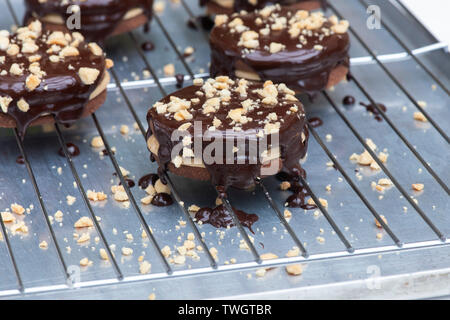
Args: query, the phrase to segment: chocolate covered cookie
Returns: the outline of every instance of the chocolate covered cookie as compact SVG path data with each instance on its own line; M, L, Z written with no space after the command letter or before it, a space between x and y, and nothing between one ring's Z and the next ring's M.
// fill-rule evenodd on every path
M79 32L72 33L56 31L43 30L41 22L35 21L25 27L20 28L13 34L5 30L0 30L0 127L18 128L19 134L23 137L28 127L34 125L52 123L55 117L59 122L69 124L92 113L103 104L106 98L106 88L110 78L106 69L112 66L112 61L105 58L103 51L96 43L86 43L83 36Z
M78 9L80 13L80 22L81 29L77 30L85 36L88 41L95 41L101 43L107 38L111 36L121 34L137 28L150 22L152 15L152 10L153 0L25 0L26 8L25 23L32 17L40 19L52 28L57 28L66 27L66 22Z
M254 11L256 9L261 9L269 5L278 4L283 6L288 7L292 10L313 10L321 7L325 9L327 0L200 0L200 6L206 6L208 14L230 14L244 10L248 12Z
M216 15L215 24L210 36L211 56L210 76L225 75L244 78L255 81L264 81L269 80L280 83L284 83L298 93L303 92L311 94L337 84L346 77L349 69L349 37L347 30L349 25L346 20L339 21L336 16L326 17L320 12L294 11L275 5L250 13L236 13L230 16L224 15Z
M232 79L226 76L206 80L196 79L193 85L182 89L157 102L149 111L147 116L149 127L147 135L147 143L153 159L157 161L160 171L169 170L178 175L199 180L211 180L214 185L224 189L231 186L243 189L253 186L255 178L274 175L282 170L294 177L304 174L299 161L306 156L309 133L306 127L306 119L302 103L294 96L295 92L283 84L273 84L270 80L264 83L256 83L241 79Z

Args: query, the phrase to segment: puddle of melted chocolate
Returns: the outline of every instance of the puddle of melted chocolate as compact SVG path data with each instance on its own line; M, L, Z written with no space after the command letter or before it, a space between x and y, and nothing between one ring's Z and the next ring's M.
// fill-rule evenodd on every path
M217 228L224 228L231 227L235 226L233 219L230 213L223 204L213 208L205 207L198 210L195 216L196 220L204 223L210 224ZM252 229L252 225L260 218L255 214L249 214L241 210L233 208L233 210L238 218L242 225L246 227L254 234L254 232Z
M360 106L361 105L365 107L367 112L371 112L374 116L375 119L380 122L381 120L382 122L382 117L380 113L374 104L367 104L360 102ZM384 112L388 111L387 110L386 106L383 104L379 103L375 104Z
M75 157L79 155L80 153L80 151L78 147L74 144L69 142L70 143L66 143L66 147L68 152L71 157ZM65 157L64 151L62 147L61 147L58 152L58 153L61 157Z
M209 31L214 27L214 21L207 15L203 16L201 16L197 18L200 22L201 25L204 30Z
M347 106L352 105L356 104L355 103L355 98L353 96L349 95L348 95L344 97L342 103L343 101L343 104Z
M129 188L131 188L135 186L135 184L134 180L124 177L125 180ZM118 177L118 175L115 171L112 175L116 177ZM122 185L121 181L120 183L119 181L119 185Z
M349 71L346 76L346 80L350 82L352 79L353 81L353 77L351 72Z
M147 51L151 51L155 48L154 44L150 41L143 42L141 46L142 50Z
M139 179L138 184L140 188L145 189L150 185L154 186L159 177L157 174L151 173L144 176Z
M182 88L184 81L184 75L182 74L177 74L175 75L176 83L176 87L178 88Z

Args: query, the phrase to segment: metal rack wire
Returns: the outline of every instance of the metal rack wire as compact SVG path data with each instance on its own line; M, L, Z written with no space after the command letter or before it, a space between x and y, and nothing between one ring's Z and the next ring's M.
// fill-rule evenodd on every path
M181 212L186 218L209 261L210 267L175 270L161 251L161 244L153 233L136 199L120 169L119 162L114 153L102 126L96 115L92 114L92 119L117 175L127 194L134 212L158 255L165 272L133 276L125 276L96 217L95 211L86 195L85 188L67 147L65 138L59 124L55 123L55 132L85 206L92 220L113 268L116 277L104 280L73 283L60 245L55 235L48 210L44 201L25 147L18 135L17 130L13 130L17 145L23 158L50 235L58 256L62 273L68 282L64 285L26 288L4 223L0 218L1 229L17 281L17 289L0 292L0 296L59 290L67 290L73 287L87 287L146 280L195 275L235 270L243 270L259 267L272 267L295 263L342 258L429 247L449 246L450 242L448 236L429 218L424 209L411 198L406 190L389 169L380 161L375 153L367 144L362 136L328 93L324 91L322 95L350 130L364 149L368 151L381 169L437 237L435 240L405 243L395 233L383 220L380 214L346 172L343 165L333 154L314 127L308 126L312 136L333 163L335 167L362 202L391 238L394 245L358 249L354 247L333 217L321 203L317 192L304 178L301 181L325 218L347 250L328 253L313 254L309 252L301 241L301 237L289 224L261 178L256 181L274 215L285 228L292 240L301 251L301 256L263 261L259 252L232 209L229 198L221 198L232 214L234 222L253 256L254 261L239 263L232 265L219 265L210 252L210 248L191 216L183 204L183 195L179 193L169 174L165 176ZM118 89L138 127L140 132L145 140L145 127L128 96L126 88L157 86L163 96L167 94L164 84L173 80L160 79L152 64L142 50L134 34L129 32L129 37L146 68L151 72L152 79L146 81L122 83L114 70L110 71L115 82L109 86L109 90ZM406 96L417 109L422 112L436 131L449 143L448 135L417 101L414 96L385 64L390 58L378 56L354 29L350 28L351 33L368 53L369 57L365 58L366 62L373 60ZM404 143L414 156L419 161L445 192L449 196L449 189L444 181L427 162L390 118L378 105L370 93L370 88L366 88L358 78L352 75L351 79L366 98L370 101L398 138ZM411 50L393 30L390 26L383 22L383 26L405 51L406 56L413 59L439 86L448 96L449 90L415 54L416 50ZM188 73L184 80L191 80L197 77L204 77L206 74L195 74L180 51L171 35L159 17L155 15L155 20ZM181 4L191 18L195 21L195 16L185 0L181 0ZM9 0L6 1L16 24L20 24ZM342 14L330 3L331 11L343 18ZM363 0L358 0L363 7L368 4ZM208 35L204 33L206 41Z

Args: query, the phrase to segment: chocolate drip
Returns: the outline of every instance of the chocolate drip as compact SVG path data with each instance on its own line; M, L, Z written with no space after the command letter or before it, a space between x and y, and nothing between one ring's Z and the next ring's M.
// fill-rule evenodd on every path
M173 204L173 199L169 194L163 193L156 193L152 199L151 204L161 207L164 206L168 206ZM156 182L160 179L158 175L153 173L151 173L144 176L139 179L138 184L141 189L145 189L149 186L155 186Z
M129 188L133 188L135 185L135 184L134 180L127 178L125 178L125 180ZM120 183L119 181L119 185L122 185L121 181Z
M286 181L290 183L290 187L289 187L288 191L292 192L285 202L288 207L293 208L301 208L307 210L317 209L317 205L307 203L307 199L310 195L307 190L301 183L298 177L290 175L284 172L281 172L276 176L279 181L285 182ZM301 175L306 180L306 173L304 170Z
M21 165L25 164L25 161L23 156L21 155L19 155L16 159L16 163L18 164L22 164Z
M224 24L213 29L210 36L211 56L211 62L210 73L212 77L220 75L234 76L236 69L248 72L256 72L262 81L270 80L276 83L284 83L290 88L298 92L312 94L326 88L330 78L330 73L339 66L349 67L349 37L347 33L341 34L335 33L320 40L320 35L305 36L308 41L301 48L297 47L298 41L291 38L287 28L280 31L271 31L269 36L259 37L259 48L268 48L272 42L280 43L286 46L285 50L272 54L264 49L256 49L246 53L243 47L238 46L241 35L237 32L231 33L229 28ZM260 26L256 25L255 20L258 15L254 12L246 15L239 16L250 30L260 30ZM283 9L275 12L284 17L289 10ZM330 28L331 24L327 20L322 27ZM323 48L319 50L314 48L316 44L320 44Z
M308 119L308 123L309 123L311 127L315 128L319 127L323 125L323 122L321 118L317 117L312 117Z
M75 144L71 143L66 143L66 147L68 152L71 157L75 157L79 155L80 155L80 151L78 147ZM65 157L65 154L63 148L61 148L58 150L58 154L62 157Z
M150 23L148 22L144 24L143 31L145 33L149 33L150 29Z
M142 50L147 51L152 51L155 47L153 43L149 41L143 42L141 46Z
M209 31L214 27L214 23L212 19L208 16L200 16L197 18L200 23L201 26L204 30Z
M199 209L196 213L195 217L197 221L202 221L202 223L212 224L211 225L217 228L224 228L231 227L235 226L234 221L230 213L223 204L213 208L209 208L207 207ZM259 219L256 214L249 214L241 210L233 208L234 213L235 213L242 225L246 227L253 233L252 226Z
M102 153L104 156L108 156L109 154L108 150L104 149L103 148ZM115 154L115 153L112 149L111 151L114 156Z
M194 30L198 30L196 23L196 20L192 18L191 18L187 21L187 25L190 29Z
M356 104L355 103L355 98L353 96L349 95L343 98L343 104L347 106L352 105Z
M99 56L94 55L83 41L78 47L79 55L67 57L57 63L53 63L49 59L51 53L47 53L48 45L44 42L43 37L48 37L48 31L35 40L38 50L32 54L27 53L14 56L8 56L1 66L3 70L9 70L14 63L26 66L30 65L28 58L33 55L40 55L40 69L45 73L39 86L33 91L28 90L26 86L26 79L30 73L26 70L21 76L14 76L10 74L0 75L0 96L10 96L12 100L6 113L14 119L20 136L23 140L27 128L37 119L46 114L53 115L57 121L63 124L70 124L81 118L85 106L88 102L91 94L100 83L105 73L105 59L103 55ZM101 72L92 86L83 84L77 71L82 67L95 68ZM18 108L17 103L20 99L24 99L29 105L29 110L25 113ZM9 37L11 41L18 42L16 34ZM0 56L5 56L4 52L0 50Z
M153 0L96 0L74 1L63 5L61 0L47 0L45 3L38 0L26 0L25 3L26 6L25 25L31 17L36 16L41 18L53 14L58 14L66 21L73 13L67 13L67 8L71 5L75 4L79 6L81 10L81 33L90 41L101 42L113 33L117 26L123 19L126 14L130 9L139 8L143 10L143 12L150 20L152 16L152 10Z
M184 81L184 75L182 74L177 74L175 75L176 83L176 87L178 88L182 88Z
M355 97L351 96L345 96L343 100L342 101L343 104L347 106L350 106L355 104Z
M292 181L289 190L292 191L292 195L287 198L286 202L288 207L295 208L301 208L306 210L310 210L315 209L318 207L314 204L309 204L306 202L306 198L310 195L309 194L306 189L300 183L296 181Z

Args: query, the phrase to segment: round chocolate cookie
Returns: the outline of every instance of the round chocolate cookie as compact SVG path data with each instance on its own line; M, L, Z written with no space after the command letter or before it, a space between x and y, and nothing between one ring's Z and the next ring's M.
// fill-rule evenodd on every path
M17 127L22 138L28 127L32 125L52 123L55 117L60 123L71 123L90 114L103 104L106 98L106 88L109 81L109 73L105 70L113 65L112 61L105 58L103 51L96 43L84 43L84 37L79 33L66 33L59 31L43 30L41 22L37 20L25 27L19 28L16 33L11 34L6 30L0 30L0 127Z
M335 16L326 19L321 12L294 11L275 5L250 13L236 13L230 16L224 15L216 15L215 24L210 36L211 56L210 76L225 75L244 78L255 81L271 80L278 83L285 83L290 88L299 93L303 92L311 94L332 86L345 79L349 69L349 36L347 32L349 24L344 20L339 21Z
M32 17L37 18L45 22L48 27L57 30L62 27L66 27L66 22L72 24L76 21L70 18L79 10L80 14L80 32L85 36L88 41L94 41L101 43L108 37L124 33L132 30L138 27L149 23L152 16L152 10L153 0L43 0L25 0L26 8L26 14L24 19L26 24Z
M261 9L269 5L278 4L283 6L288 7L292 10L313 10L317 9L321 7L326 9L326 4L327 0L200 0L200 6L206 6L208 14L230 14L244 10L248 12L254 11L256 9Z
M303 174L300 162L306 155L309 134L306 125L306 116L302 105L287 86L266 81L264 84L251 82L244 79L231 79L225 75L214 79L194 79L194 85L182 89L157 102L149 111L147 116L149 127L147 134L147 143L153 159L158 162L160 172L168 169L178 175L199 180L211 180L215 186L226 188L232 186L237 188L246 189L254 185L255 178L270 176L283 171L294 177Z

